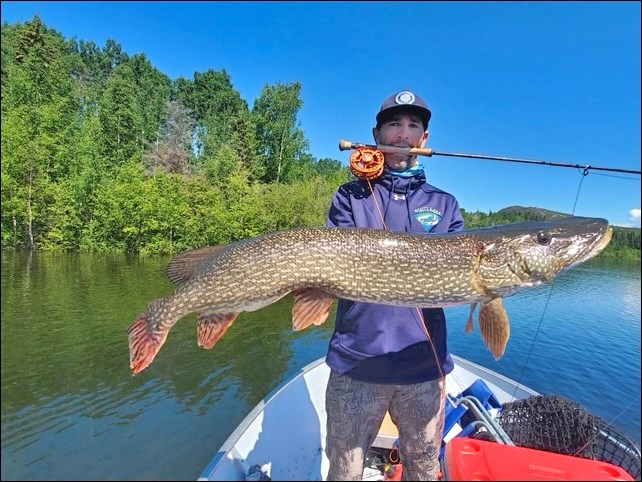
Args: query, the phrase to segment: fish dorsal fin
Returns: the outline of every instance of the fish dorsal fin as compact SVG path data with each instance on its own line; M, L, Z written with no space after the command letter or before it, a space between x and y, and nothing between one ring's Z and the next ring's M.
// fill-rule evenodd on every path
M236 319L240 313L197 313L197 334L198 346L201 346L206 349L211 349L216 343L226 332L231 325Z
M334 297L328 293L317 288L306 288L293 291L294 303L292 310L292 315L293 329L297 331L304 329L311 325L322 325L326 320L330 311Z
M486 303L481 304L478 320L480 331L484 340L497 361L503 355L510 335L510 327L508 317L501 297L497 297Z
M224 244L219 246L212 246L189 250L182 253L174 257L170 262L166 271L167 275L171 281L177 284L184 282L192 278L202 265L204 259L208 257L216 254L226 247Z

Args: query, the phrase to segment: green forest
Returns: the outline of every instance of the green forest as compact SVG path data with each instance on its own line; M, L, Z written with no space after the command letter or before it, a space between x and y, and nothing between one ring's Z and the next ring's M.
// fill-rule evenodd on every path
M104 46L75 38L67 39L36 17L26 23L2 24L1 37L1 202L1 240L3 249L168 254L195 247L223 244L277 230L324 224L332 195L339 185L351 178L350 170L338 160L313 157L298 118L302 103L300 82L265 84L252 106L236 91L226 70L195 72L192 79L171 79L152 65L143 53L129 56L115 40L107 40ZM560 215L535 208L510 207L496 213L464 212L466 229ZM612 243L601 256L640 258L640 229L616 228Z

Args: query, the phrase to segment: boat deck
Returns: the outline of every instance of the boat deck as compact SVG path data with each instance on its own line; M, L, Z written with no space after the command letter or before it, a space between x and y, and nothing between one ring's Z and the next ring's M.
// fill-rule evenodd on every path
M323 357L303 368L298 374L275 389L253 409L222 446L197 480L245 480L244 476L253 465L265 467L273 480L325 480L328 468L328 461L325 455L325 390L330 370ZM537 393L485 368L453 355L455 370L446 377L446 391L454 396L460 393L478 379L483 379L501 403L523 398ZM373 446L382 449L390 449L398 437L397 429L388 416L384 421L380 432Z

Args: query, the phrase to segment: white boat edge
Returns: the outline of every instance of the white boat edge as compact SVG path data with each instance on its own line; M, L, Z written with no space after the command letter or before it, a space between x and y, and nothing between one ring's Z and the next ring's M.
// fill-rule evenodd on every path
M329 465L325 453L325 390L330 371L324 356L303 367L293 376L279 385L257 404L230 435L203 471L197 480L244 480L251 467L257 465L264 468L274 480L324 480ZM478 379L482 378L501 404L535 395L539 393L487 368L452 354L455 368L446 378L446 391L455 397ZM387 429L385 421L373 446L390 448L397 437L396 428ZM446 440L456 435L448 433Z

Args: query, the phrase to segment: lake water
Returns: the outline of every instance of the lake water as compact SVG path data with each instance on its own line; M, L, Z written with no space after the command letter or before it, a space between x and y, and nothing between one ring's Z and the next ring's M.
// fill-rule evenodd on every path
M243 313L212 351L197 348L194 314L178 322L152 366L134 378L130 373L126 328L152 299L168 295L173 289L164 272L170 258L146 258L99 255L2 252L1 374L2 480L194 480L236 426L266 394L305 365L325 354L335 316L324 325L293 333L290 323L291 298L286 298L255 313ZM560 275L555 282L506 298L505 302L512 329L506 353L497 363L481 340L478 329L470 335L463 334L469 307L447 308L451 352L502 373L544 394L554 393L575 400L640 443L640 263L596 259Z

